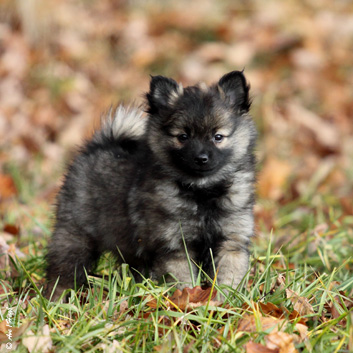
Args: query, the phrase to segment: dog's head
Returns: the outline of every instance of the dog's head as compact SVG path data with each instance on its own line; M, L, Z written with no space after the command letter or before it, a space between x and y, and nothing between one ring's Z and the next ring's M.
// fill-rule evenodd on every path
M249 96L249 87L242 72L238 71L233 71L222 77L217 84L208 87L204 84L184 88L172 79L161 76L155 76L151 78L150 90L147 94L149 119L147 133L147 137L150 147L163 168L169 172L171 176L189 183L203 184L213 181L217 181L225 178L236 169L236 165L243 160L254 143L256 132L251 118L248 114L250 105Z

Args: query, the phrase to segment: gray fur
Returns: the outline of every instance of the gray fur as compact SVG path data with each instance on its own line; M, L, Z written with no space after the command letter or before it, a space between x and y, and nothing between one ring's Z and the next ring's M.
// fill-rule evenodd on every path
M160 76L152 77L150 89L147 95L148 107L146 116L137 108L126 109L121 107L114 113L110 113L100 129L91 140L86 142L69 167L57 200L56 221L54 232L47 253L49 290L59 276L58 291L85 283L85 271L92 272L101 254L107 251L112 251L120 262L125 261L138 272L156 279L170 273L186 284L191 284L190 274L182 238L183 233L190 258L203 267L210 277L214 276L211 252L219 270L218 283L236 287L248 269L248 246L254 231L253 208L254 201L255 161L253 150L256 138L255 126L248 112L250 104L248 93L249 88L242 72L234 71L222 77L218 83L209 87L192 86L183 89L173 80ZM194 266L195 277L198 269Z

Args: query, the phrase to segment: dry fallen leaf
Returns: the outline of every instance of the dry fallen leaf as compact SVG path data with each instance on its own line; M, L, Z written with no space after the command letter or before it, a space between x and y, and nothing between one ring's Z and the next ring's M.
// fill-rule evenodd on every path
M10 327L13 326L11 319L7 319L0 322L0 343L14 340L23 334L30 324L32 322L29 320L24 320L21 326L19 327ZM11 337L11 339L8 338Z
M271 349L279 349L278 353L296 353L298 352L295 347L293 341L293 336L287 333L279 331L280 332L273 332L266 336L265 339L266 342L266 346Z
M301 316L309 315L314 313L314 310L308 299L304 297L300 297L296 292L288 288L287 287L286 292L287 297L292 303L294 308L299 314Z
M172 310L177 308L183 311L188 310L192 310L198 307L206 305L208 302L210 306L218 306L223 303L217 301L213 301L213 300L217 294L217 292L214 288L211 296L211 292L212 288L210 287L203 289L199 286L192 288L185 287L182 291L178 289L174 292L172 296L168 297L164 304ZM157 300L153 299L146 304L152 308L157 308Z
M10 283L8 281L2 280L0 284L0 297L3 294L13 291L12 290Z
M189 302L197 303L198 302L205 302L205 303L210 299L213 300L218 292L214 288L211 298L209 298L212 288L210 287L203 289L199 286L197 286L193 288L187 288L189 287L184 288L182 292L181 291L177 289L174 293L172 297L170 298L173 302L177 303L178 300L184 296L185 298L185 293L187 293L189 300Z
M11 176L9 175L4 174L0 174L0 201L4 200L16 195L17 193L16 187L14 182Z
M284 308L280 308L271 302L265 303L259 302L261 303L257 303L261 309L264 314L272 316L281 319L285 317L289 317L291 315L290 314L288 310Z
M127 300L125 300L120 303L119 312L120 314L124 312L128 309L128 304Z
M246 353L279 353L279 349L278 348L272 349L265 346L261 344L252 342L253 341L249 341L245 346L246 350Z
M74 320L63 319L59 319L61 320L56 320L56 325L60 331L62 335L66 335L69 334L70 331L72 326L72 321Z
M238 331L253 332L272 330L272 332L276 332L280 330L286 324L285 320L279 319L272 317L264 317L260 314L257 319L254 315L245 314L241 319L238 324ZM257 326L260 325L260 327Z
M256 304L264 315L269 315L276 318L280 319L295 320L299 319L299 322L303 324L308 320L304 318L299 318L300 314L295 310L294 309L291 313L290 311L283 307L279 307L274 304L270 302L266 303L258 302ZM243 305L242 309L246 310L250 310L248 305Z
M13 224L5 224L3 228L3 231L12 235L17 236L19 235L20 231L20 230L19 226L17 226Z
M270 343L266 345L266 348L276 351L277 348L278 353L292 353L296 352L294 345L294 342L307 342L308 334L308 327L304 323L304 319L299 321L303 323L296 323L295 330L299 333L300 337L296 334L285 336L288 334L281 335L286 327L291 315L292 315L292 320L299 317L298 313L289 313L285 308L284 310L271 303L264 304L262 303L255 303L264 315L275 315L270 317L263 316L259 311L257 316L249 314L244 315L239 322L237 330L239 332L245 331L246 332L270 332L270 335L280 332L280 336L272 336L268 339ZM261 352L262 348L264 353L266 351L263 345L250 344L246 347L248 352ZM278 342L283 342L281 341L292 342L291 344L281 346ZM277 341L277 346L273 343Z
M339 292L341 296L337 295L330 301L325 304L325 306L326 310L330 313L333 319L337 319L341 315L342 311L340 314L339 308L342 308L343 311L345 306L350 311L353 307L353 298L347 298L344 292L342 291L341 291ZM345 326L347 323L347 319L345 316L339 323L339 325L341 325Z
M41 352L45 353L50 351L51 350L53 345L52 342L50 335L49 325L44 325L41 331L40 331L36 334L35 334L30 330L27 334L22 340L23 345L27 348L30 353L33 352Z
M314 313L314 310L308 299L304 297L299 296L296 292L289 288L285 289L287 298L292 302L295 311L301 316L309 315ZM283 274L279 274L277 280L281 287L285 288L285 277Z
M308 327L305 325L298 323L295 326L295 328L298 332L300 336L301 341L305 341L308 340Z
M285 183L286 183L291 171L291 165L286 161L277 159L272 157L267 159L260 173L258 183L258 192L260 197L267 198L273 200L279 200L283 196Z

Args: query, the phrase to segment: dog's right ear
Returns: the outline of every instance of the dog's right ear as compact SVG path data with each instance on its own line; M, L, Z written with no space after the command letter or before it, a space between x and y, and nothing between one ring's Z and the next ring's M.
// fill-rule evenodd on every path
M146 96L149 104L149 108L148 111L150 114L157 113L161 110L169 108L183 93L183 86L172 79L161 76L151 76L150 89Z
M242 71L232 71L221 78L218 83L218 89L223 100L224 100L229 104L240 110L242 112L248 112L250 107L249 90L250 87L246 80L244 75Z

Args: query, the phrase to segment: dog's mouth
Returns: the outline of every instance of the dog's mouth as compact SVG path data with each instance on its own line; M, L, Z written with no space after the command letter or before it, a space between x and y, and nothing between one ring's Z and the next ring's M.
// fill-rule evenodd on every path
M216 173L218 169L219 168L214 167L210 168L210 167L206 168L193 168L189 169L189 173L195 176L199 176L202 177L211 175Z

